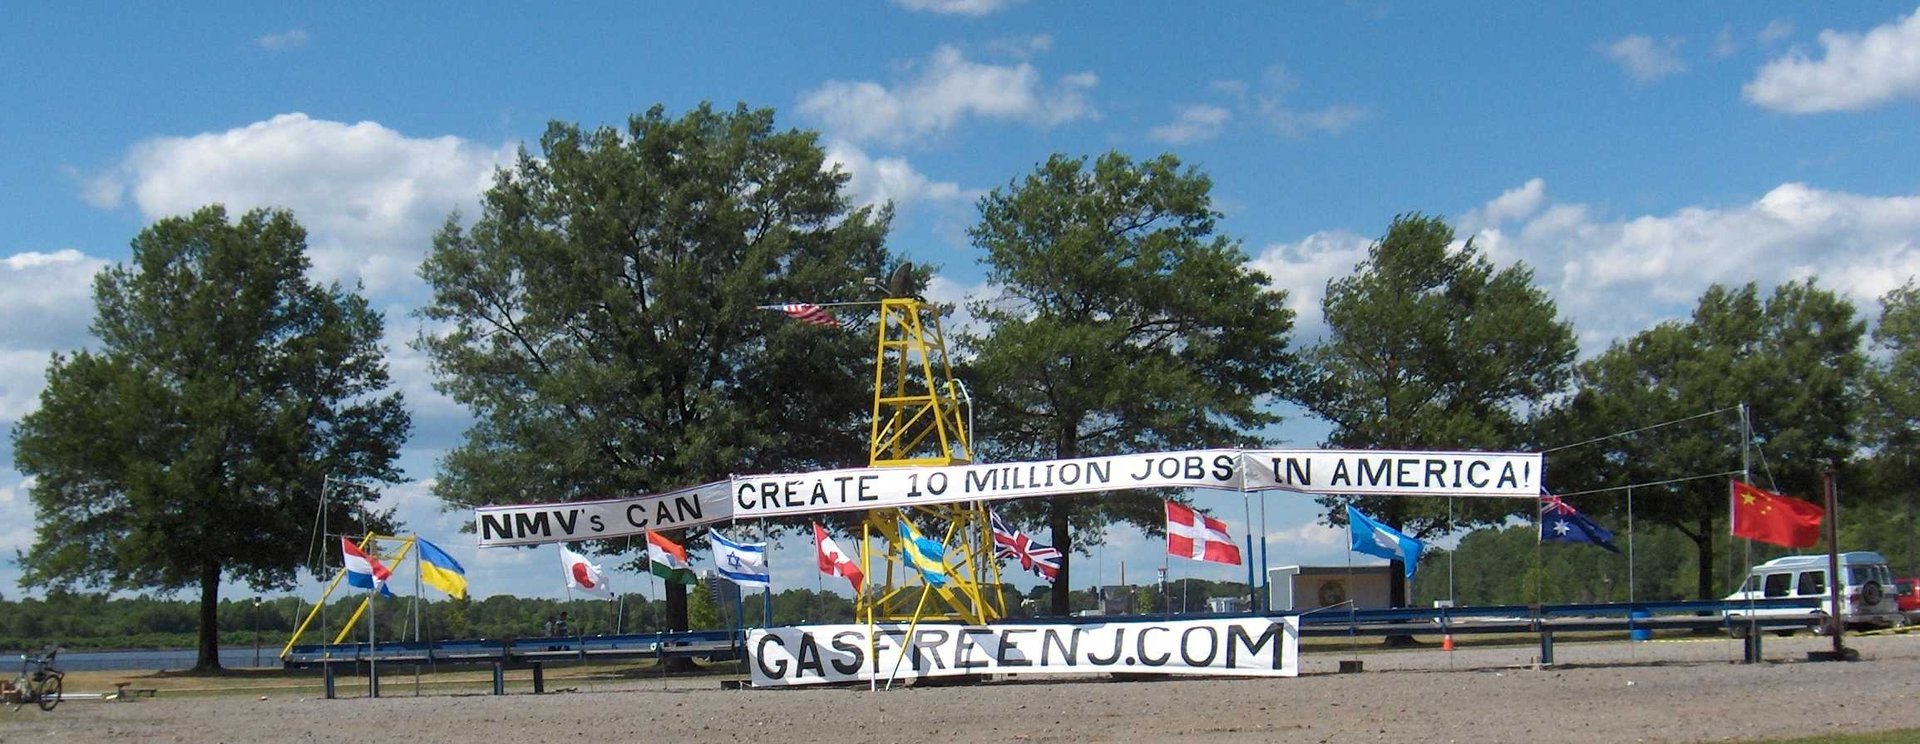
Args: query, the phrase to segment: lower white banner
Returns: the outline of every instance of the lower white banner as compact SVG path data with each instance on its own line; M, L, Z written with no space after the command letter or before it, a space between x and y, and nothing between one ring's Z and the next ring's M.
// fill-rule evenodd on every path
M915 626L909 639L907 623L888 623L871 626L854 624L781 627L749 631L746 648L754 686L765 687L962 675L1132 673L1297 677L1299 629L1297 616L1159 621L1134 621L1076 624L999 624L980 626L923 623Z

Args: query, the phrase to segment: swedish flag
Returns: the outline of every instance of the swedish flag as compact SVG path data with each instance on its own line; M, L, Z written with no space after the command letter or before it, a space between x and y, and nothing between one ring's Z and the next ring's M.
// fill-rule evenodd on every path
M456 598L464 598L467 593L467 582L462 565L444 551L423 538L416 538L420 561L419 568L421 581Z
M902 517L899 522L900 536L903 547L903 555L907 563L917 569L926 584L935 587L943 587L947 580L947 574L944 562L944 549L940 542L925 537L914 527L910 520Z

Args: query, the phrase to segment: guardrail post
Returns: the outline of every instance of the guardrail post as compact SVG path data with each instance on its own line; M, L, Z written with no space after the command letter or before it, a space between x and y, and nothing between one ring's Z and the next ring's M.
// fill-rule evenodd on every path
M1756 625L1750 623L1743 642L1743 663L1758 663L1763 660L1762 651L1762 633Z
M497 696L505 694L504 687L504 663L500 661L496 661L492 663L492 694Z
M536 661L532 663L532 670L534 690L535 694L540 694L544 693L543 662Z
M377 664L369 662L369 692L371 697L376 698L380 697L380 682Z
M1553 630L1543 627L1540 629L1541 645L1540 663L1544 665L1551 665L1554 663L1553 642Z
M336 699L335 674L334 664L330 661L322 663L323 670L324 690L324 697L329 700Z

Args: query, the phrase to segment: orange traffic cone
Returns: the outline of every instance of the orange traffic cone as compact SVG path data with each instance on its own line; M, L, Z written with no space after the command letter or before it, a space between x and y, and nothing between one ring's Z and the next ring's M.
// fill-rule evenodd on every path
M1445 651L1454 651L1454 642L1450 634L1444 634L1443 636L1441 648Z

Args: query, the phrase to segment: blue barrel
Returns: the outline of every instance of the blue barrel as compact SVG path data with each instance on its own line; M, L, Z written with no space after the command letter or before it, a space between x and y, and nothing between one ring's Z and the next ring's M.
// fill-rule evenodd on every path
M1645 627L1643 621L1650 618L1650 612L1643 610L1633 610L1629 614L1630 640L1635 641L1648 641L1652 639L1652 632L1650 628Z

